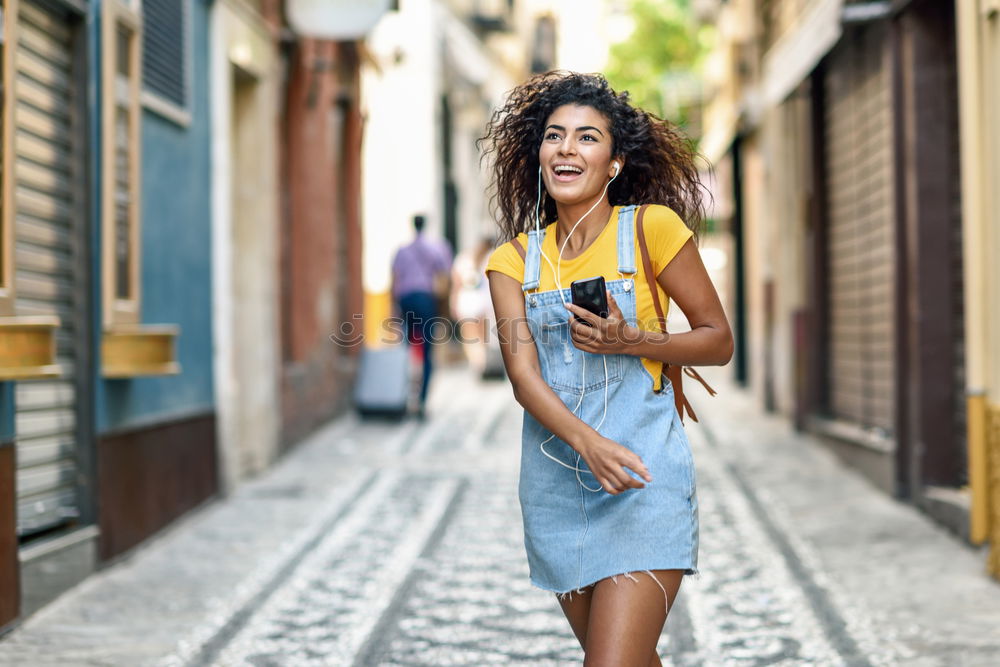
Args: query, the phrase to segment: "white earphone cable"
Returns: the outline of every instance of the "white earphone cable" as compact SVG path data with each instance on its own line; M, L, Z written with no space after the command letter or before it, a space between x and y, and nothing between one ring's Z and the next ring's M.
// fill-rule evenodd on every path
M604 187L601 195L584 215L574 224L561 245L555 267L541 248L541 241L539 241L539 252L549 265L555 279L557 291L564 305L567 303L561 284L561 257L570 238L580 224L597 206L604 198L611 183L618 175L620 170L616 160L615 165L615 173ZM579 476L581 472L593 475L592 471L579 468L581 456L578 452L575 467L567 464L552 455L543 446L555 437L553 433L539 445L543 454L560 465L576 472L577 481L585 489L592 492L599 492L603 490L603 486L592 488L586 485ZM607 414L608 400L608 372L606 355L602 355L605 379L604 386L604 402L602 416L598 424L594 428L598 433L605 420ZM539 212L541 197L541 164L538 171L537 194L535 210L535 226L536 232L540 232L540 217ZM581 389L578 401L572 411L574 415L582 404L585 394L586 362L581 364Z

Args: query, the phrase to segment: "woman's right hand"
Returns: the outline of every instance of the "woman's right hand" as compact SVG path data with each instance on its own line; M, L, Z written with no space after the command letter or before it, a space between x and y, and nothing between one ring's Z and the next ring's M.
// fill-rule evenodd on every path
M652 478L639 456L624 446L604 437L577 417L546 383L542 376L535 343L526 317L524 296L520 282L498 271L490 271L489 279L497 327L497 333L507 373L512 385L516 400L547 429L562 441L570 444L578 451L597 481L608 493L615 495L631 488L642 489L645 485L630 475L626 467L650 483Z
M612 495L617 495L631 488L640 489L646 486L629 474L626 468L631 470L648 482L652 482L652 477L639 456L627 448L595 432L576 448L590 470L606 492Z

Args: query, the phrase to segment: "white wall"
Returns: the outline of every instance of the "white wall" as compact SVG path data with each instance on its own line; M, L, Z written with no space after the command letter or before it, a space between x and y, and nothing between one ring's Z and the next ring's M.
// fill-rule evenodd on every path
M618 24L610 19L606 0L574 0L574 2L562 2L557 0L550 3L550 10L556 18L557 32L557 68L587 73L603 71L607 63L607 55L610 45L613 31Z
M263 469L276 457L279 425L278 366L279 332L277 320L278 257L277 150L275 131L277 119L278 63L269 33L241 10L223 0L213 5L211 62L213 190L213 362L222 487L228 492L240 479ZM234 95L234 74L238 67L245 82L238 99Z
M484 232L496 230L487 206L487 174L481 169L475 141L483 132L492 107L503 103L503 95L523 79L536 17L550 13L557 21L557 67L589 72L602 70L606 63L608 46L617 25L609 16L606 3L601 0L576 0L572 3L549 0L530 0L518 3L515 32L490 38L488 45L480 41L457 19L448 20L448 4L437 0L405 0L398 11L385 14L365 42L377 65L364 67L362 82L365 118L363 160L364 291L377 294L389 289L391 259L395 249L412 238L411 217L418 212L428 215L428 233L441 236L443 225L443 182L441 149L440 96L447 86L453 93L453 174L459 193L458 214L459 250L473 245Z
M440 26L433 21L433 0L409 0L400 3L402 10L385 14L365 42L381 71L366 66L362 79L365 118L362 173L363 191L363 283L366 292L385 292L389 287L389 267L395 249L412 238L412 216L419 213L426 214L428 232L438 236L442 230L442 185L440 169Z

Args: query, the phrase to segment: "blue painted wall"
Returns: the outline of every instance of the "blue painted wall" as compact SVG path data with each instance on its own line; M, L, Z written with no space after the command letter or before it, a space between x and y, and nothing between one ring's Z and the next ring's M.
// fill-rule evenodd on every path
M152 111L144 109L142 121L141 318L142 324L172 324L180 326L176 356L182 371L180 375L116 380L96 379L98 433L135 425L143 425L208 412L214 410L212 359L211 202L211 165L209 77L209 3L194 1L189 4L192 13L191 124L182 126Z
M4 443L13 441L15 436L15 415L14 386L14 382L0 382L0 443Z

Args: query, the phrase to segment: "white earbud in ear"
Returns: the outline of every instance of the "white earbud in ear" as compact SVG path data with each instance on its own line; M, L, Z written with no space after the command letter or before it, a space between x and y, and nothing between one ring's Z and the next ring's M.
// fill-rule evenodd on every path
M614 168L615 172L614 173L614 177L617 177L618 174L620 169L619 164L616 160L612 164Z

